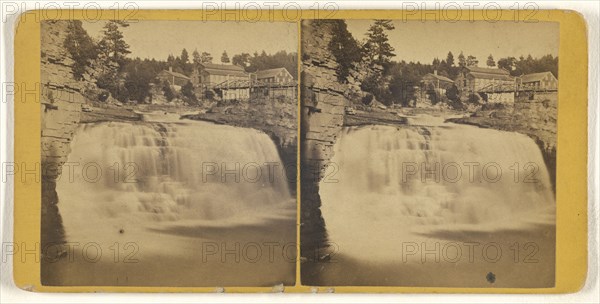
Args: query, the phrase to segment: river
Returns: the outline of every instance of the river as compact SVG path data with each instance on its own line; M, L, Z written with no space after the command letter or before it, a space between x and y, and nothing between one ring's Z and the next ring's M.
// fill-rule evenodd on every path
M193 121L180 121L169 116L159 117L148 115L143 122L106 122L81 124L71 144L71 152L57 185L60 213L62 217L66 241L74 250L57 262L44 264L43 277L48 285L153 286L270 286L295 283L296 203L288 188L288 184L276 146L267 135L257 130Z
M345 128L335 146L332 161L336 170L320 183L321 209L332 254L327 258L331 261L318 266L323 268L317 275L319 284L341 286L364 285L467 287L548 287L554 284L555 216L556 209L553 190L541 152L533 140L522 134L448 123L441 117L418 115L410 118L405 126L365 126Z

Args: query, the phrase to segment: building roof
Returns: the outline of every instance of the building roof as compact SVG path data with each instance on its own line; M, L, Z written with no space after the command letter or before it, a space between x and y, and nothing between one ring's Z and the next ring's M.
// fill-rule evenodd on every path
M212 75L222 75L227 76L225 75L240 76L248 76L243 67L235 65L227 64L217 64L207 63L203 63L199 65L202 67L202 71Z
M524 75L520 77L522 82L525 83L538 81L542 81L548 74L551 74L553 78L554 76L551 72L547 71L548 72L533 73Z
M237 65L227 64L219 64L207 63L203 63L199 65L203 66L206 69L222 70L233 71L239 71L244 72L244 71L243 67Z
M453 80L452 80L448 78L443 76L430 73L429 73L424 76L423 77L423 78L428 77L432 77L439 80L444 82L448 82L453 83Z
M275 77L281 72L284 71L291 76L291 75L287 70L286 68L282 67L281 68L277 68L264 70L258 71L256 73L258 79L261 79Z
M166 73L172 76L180 78L189 79L187 80L191 79L189 77L185 75L180 73L167 70L164 70L160 72L162 73Z
M208 69L206 68L202 71L212 75L222 75L243 76L247 76L247 73L243 71L228 70L214 69Z
M510 76L510 74L507 70L500 68L489 68L477 67L473 66L471 67L466 67L467 70L472 73L486 74L499 75L505 75Z
M513 77L509 75L496 74L488 73L471 72L468 74L474 77L474 78L483 79L497 79L501 80L512 81L513 79Z

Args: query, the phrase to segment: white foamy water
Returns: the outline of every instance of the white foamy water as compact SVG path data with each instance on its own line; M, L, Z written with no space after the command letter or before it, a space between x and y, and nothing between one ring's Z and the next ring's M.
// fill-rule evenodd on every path
M178 248L163 248L165 244L155 244L148 230L175 225L229 226L247 224L260 225L275 217L292 218L295 200L290 195L282 164L275 145L266 134L253 130L200 122L170 123L149 122L139 123L111 122L81 125L72 142L67 166L74 168L71 173L66 166L57 185L60 209L68 242L94 242L105 244L113 242L122 234L139 243L147 250L164 250L169 253L177 252Z
M527 230L537 224L555 224L555 202L549 175L539 148L531 138L521 134L447 123L438 118L417 119L404 127L376 126L345 128L334 148L335 155L331 161L337 165L339 172L320 183L321 208L329 238L344 255L366 259L397 259L402 242L429 241L436 231L459 231L492 232L507 229Z

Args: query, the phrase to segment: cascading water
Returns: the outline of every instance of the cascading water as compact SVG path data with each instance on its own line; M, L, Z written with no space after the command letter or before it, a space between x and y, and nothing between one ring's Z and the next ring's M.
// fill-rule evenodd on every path
M62 218L66 241L72 250L64 250L56 263L43 263L44 284L53 285L201 286L272 286L278 284L294 284L295 279L294 250L286 249L287 244L296 244L296 203L289 191L287 177L275 144L266 134L255 130L195 121L178 120L180 116L158 111L144 116L142 122L106 122L81 125L71 143L71 151L57 183L58 207Z
M260 224L278 215L293 219L294 201L289 192L285 174L276 147L267 135L259 131L201 122L143 122L139 123L109 122L81 125L72 142L68 161L57 184L57 191L60 200L59 207L63 220L67 241L81 242L90 241L111 244L120 233L131 236L138 242L144 244L143 231L174 225L198 224L220 226L248 223ZM156 245L158 251L162 249L149 238L146 248ZM176 252L177 248L168 248L169 252Z
M320 183L321 208L329 239L344 255L366 260L398 259L400 245L404 242L417 242L443 238L439 232L464 231L491 233L505 229L519 230L542 224L554 225L555 215L554 196L548 173L540 151L533 140L521 134L447 123L440 118L423 117L409 120L407 127L375 126L345 128L334 148L335 152L332 162L338 170Z

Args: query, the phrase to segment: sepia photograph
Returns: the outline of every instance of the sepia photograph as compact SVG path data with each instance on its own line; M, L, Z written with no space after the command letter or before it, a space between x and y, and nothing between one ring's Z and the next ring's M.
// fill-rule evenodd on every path
M556 242L556 176L559 24L555 22L463 21L451 22L384 20L333 19L329 20L303 20L301 31L301 124L300 147L301 171L301 279L304 286L363 286L549 288L555 286Z
M216 292L223 292L228 287L269 287L279 290L296 283L297 225L296 181L298 138L298 24L294 22L245 22L138 20L129 22L112 20L46 20L41 23L41 165L42 169L41 262L41 281L45 286L119 286L214 287Z

